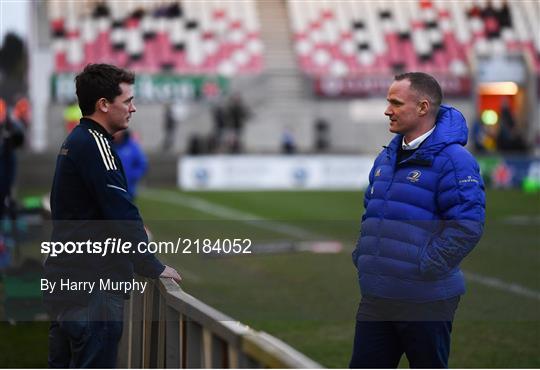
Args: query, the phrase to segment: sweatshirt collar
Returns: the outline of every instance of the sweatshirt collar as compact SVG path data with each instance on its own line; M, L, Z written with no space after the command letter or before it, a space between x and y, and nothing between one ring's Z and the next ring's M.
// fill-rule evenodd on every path
M106 129L97 122L89 118L85 117L84 117L80 119L80 124L88 128L97 130L99 132L105 136L109 141L113 139L113 136L108 133Z

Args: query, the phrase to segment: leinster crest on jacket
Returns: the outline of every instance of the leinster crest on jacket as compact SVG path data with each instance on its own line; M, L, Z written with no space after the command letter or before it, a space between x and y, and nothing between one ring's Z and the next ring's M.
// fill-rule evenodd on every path
M407 175L406 179L414 183L419 181L421 174L422 173L418 170L413 170Z

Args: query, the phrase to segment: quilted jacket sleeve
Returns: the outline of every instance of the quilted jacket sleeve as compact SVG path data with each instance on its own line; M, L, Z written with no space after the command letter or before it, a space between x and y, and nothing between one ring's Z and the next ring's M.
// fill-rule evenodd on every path
M471 154L462 147L459 151L454 151L444 165L438 185L437 197L436 201L441 217L439 230L423 251L420 257L420 273L427 278L438 278L445 275L458 266L465 256L470 253L480 239L483 231L485 216L485 191L477 162Z

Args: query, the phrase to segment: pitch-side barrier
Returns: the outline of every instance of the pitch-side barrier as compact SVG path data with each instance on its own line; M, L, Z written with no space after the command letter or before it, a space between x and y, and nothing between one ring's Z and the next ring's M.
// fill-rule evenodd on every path
M144 294L133 294L130 300L126 302L123 335L120 344L118 362L119 368L322 368L320 365L280 340L264 332L257 331L229 317L186 293L172 279L149 280Z

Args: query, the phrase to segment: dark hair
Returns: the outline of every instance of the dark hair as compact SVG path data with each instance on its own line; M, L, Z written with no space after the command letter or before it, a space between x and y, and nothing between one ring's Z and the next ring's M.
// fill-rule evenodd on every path
M99 99L104 98L109 101L113 101L115 97L121 95L120 83L134 84L135 77L133 73L109 64L88 64L82 72L75 77L76 93L81 111L84 116L93 114L95 110L95 104Z
M428 74L421 72L407 72L394 77L395 81L409 80L411 89L422 95L424 97L428 99L433 107L433 113L436 114L442 102L443 96L442 90L439 84L436 79L432 76Z

